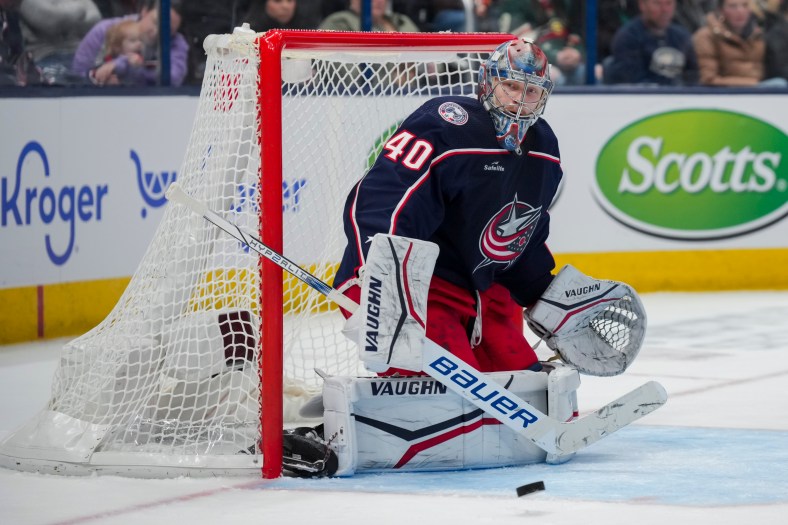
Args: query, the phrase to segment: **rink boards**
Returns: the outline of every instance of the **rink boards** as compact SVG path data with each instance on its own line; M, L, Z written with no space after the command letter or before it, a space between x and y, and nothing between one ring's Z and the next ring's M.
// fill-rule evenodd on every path
M559 138L565 179L550 212L552 234L549 245L559 264L572 263L590 275L627 281L642 290L788 289L788 167L788 145L784 125L788 120L788 97L784 94L717 94L706 91L701 94L554 94L545 115ZM190 134L197 98L189 96L10 98L0 100L0 128L5 139L0 145L0 243L0 344L80 333L95 325L109 312L136 268L163 213L165 187L177 177ZM319 193L323 181L308 172L292 182ZM357 130L370 136L370 148L386 129ZM292 193L283 185L284 203Z

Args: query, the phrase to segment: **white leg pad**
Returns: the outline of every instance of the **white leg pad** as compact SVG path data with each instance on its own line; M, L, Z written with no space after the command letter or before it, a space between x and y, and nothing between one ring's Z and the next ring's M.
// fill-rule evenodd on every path
M326 379L323 390L325 438L339 458L338 476L351 475L358 471L429 471L508 466L545 462L548 455L529 440L513 431L431 378L426 376L407 378L374 378L332 377ZM567 421L576 411L576 389L579 384L577 372L568 367L551 367L551 373L523 371L491 373L486 375L550 416L554 409ZM551 381L550 376L557 371L556 378Z

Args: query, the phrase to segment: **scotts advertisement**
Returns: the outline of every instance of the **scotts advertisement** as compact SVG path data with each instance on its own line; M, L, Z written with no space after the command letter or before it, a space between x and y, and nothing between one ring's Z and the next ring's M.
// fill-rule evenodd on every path
M626 126L610 138L597 158L594 190L598 202L607 213L626 226L650 235L678 240L706 240L733 237L769 226L788 214L788 158L788 138L783 131L764 121L738 112L713 109L686 109L652 115Z

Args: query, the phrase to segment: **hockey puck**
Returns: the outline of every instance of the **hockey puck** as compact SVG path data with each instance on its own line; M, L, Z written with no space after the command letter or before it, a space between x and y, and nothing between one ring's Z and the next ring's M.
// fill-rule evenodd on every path
M518 487L516 490L518 498L519 497L530 494L534 492L541 491L545 490L545 485L543 481L539 481L531 483Z

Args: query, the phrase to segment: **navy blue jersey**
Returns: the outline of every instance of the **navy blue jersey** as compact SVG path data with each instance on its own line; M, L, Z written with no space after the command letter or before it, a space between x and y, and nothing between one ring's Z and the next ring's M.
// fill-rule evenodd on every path
M432 99L412 113L386 143L374 165L349 193L344 210L344 228L348 243L334 283L337 288L355 276L364 263L370 240L377 232L433 241L441 249L433 274L470 291L483 291L498 282L509 289L515 301L526 307L539 298L551 280L555 262L545 243L549 229L548 208L553 199L562 176L557 140L548 124L541 119L528 130L520 155L502 149L497 141L491 117L478 101L469 97L451 96Z

